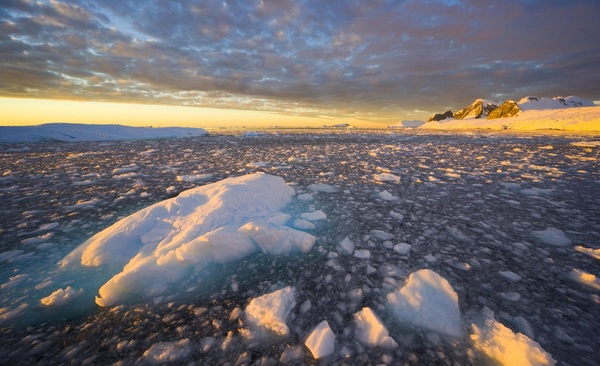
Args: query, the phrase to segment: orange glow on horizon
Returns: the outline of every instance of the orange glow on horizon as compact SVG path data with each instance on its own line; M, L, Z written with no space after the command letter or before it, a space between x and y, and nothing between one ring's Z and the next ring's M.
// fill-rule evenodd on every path
M353 120L336 121L331 119L286 115L261 111L221 109L194 107L121 103L54 100L23 98L0 98L0 125L6 126L38 125L43 123L58 122L97 124L117 124L133 126L149 126L164 127L169 126L192 127L218 127L222 126L231 127L245 126L266 127L271 126L302 127L306 126L319 127L325 124L348 123L354 126L368 127L374 124Z

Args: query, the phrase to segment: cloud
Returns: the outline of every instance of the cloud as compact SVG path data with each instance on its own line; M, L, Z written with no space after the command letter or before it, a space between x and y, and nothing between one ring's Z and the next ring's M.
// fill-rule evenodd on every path
M596 85L600 84L600 50L595 39L600 30L596 17L600 12L600 3L582 0L568 2L467 0L441 1L263 1L141 2L120 0L42 1L11 0L3 2L0 16L0 96L12 96L173 104L265 110L282 113L325 115L342 117L357 116L367 119L398 119L400 113L417 110L427 113L444 109L447 105L465 106L474 98L498 95L519 99L524 93L551 96L557 93L574 94L596 100L600 98Z

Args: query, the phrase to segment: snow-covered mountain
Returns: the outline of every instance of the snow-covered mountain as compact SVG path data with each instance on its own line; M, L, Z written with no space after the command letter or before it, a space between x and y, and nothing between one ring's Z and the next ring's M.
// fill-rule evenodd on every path
M587 100L576 96L546 98L540 98L533 96L526 96L518 101L517 103L522 110L532 110L555 109L561 109L575 107L585 107L596 106L591 100Z
M162 128L140 127L134 127L114 124L108 125L99 125L68 123L50 123L34 126L0 126L0 142L7 143L29 142L52 141L74 142L81 141L106 141L125 140L190 137L208 135L207 131L201 128L166 127Z
M600 131L600 109L592 101L574 96L549 98L540 98L532 96L527 96L516 102L507 99L503 104L482 99L478 99L467 107L450 116L437 120L431 119L419 129L451 130L488 129L496 130L509 129L522 131L545 130L588 131Z
M507 118L485 119L468 119L458 120L454 119L437 122L429 122L420 127L420 129L443 130L474 130L478 129L495 130L530 131L549 130L579 132L593 132L600 131L600 107L596 106L594 107L586 107L521 111L517 116Z
M500 104L500 103L493 101L482 99L477 99L470 105L465 108L460 110L454 114L454 119L462 119L487 117L491 111L495 110Z

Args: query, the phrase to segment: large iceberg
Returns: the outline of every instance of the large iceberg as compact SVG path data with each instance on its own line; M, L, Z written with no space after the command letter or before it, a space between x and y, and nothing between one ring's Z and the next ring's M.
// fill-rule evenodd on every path
M100 288L96 303L101 306L109 306L121 302L131 294L144 297L153 297L161 294L174 283L190 277L211 263L223 264L235 261L258 251L273 255L282 255L297 250L307 253L315 243L314 236L285 225L291 216L280 211L290 203L295 192L282 178L261 173L257 173L244 176L231 178L182 192L179 196L156 203L121 220L90 238L65 257L59 264L63 267L78 265L90 267L122 268Z

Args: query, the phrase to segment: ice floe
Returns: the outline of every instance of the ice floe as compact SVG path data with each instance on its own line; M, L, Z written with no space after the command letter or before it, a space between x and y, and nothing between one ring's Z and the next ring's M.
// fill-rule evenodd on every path
M313 329L308 336L305 342L306 347L308 348L315 359L318 359L326 357L334 353L335 349L335 335L331 329L328 322L324 320Z
M562 230L553 227L549 227L545 229L540 231L533 231L532 234L534 237L548 245L557 246L567 246L571 244L571 241Z
M392 315L401 323L429 330L453 337L459 337L463 334L462 324L458 302L458 296L448 281L430 269L422 269L410 274L404 286L387 295L387 306Z
M148 350L144 352L144 363L154 365L159 365L167 363L181 362L192 353L194 346L189 339L185 338L177 341L163 342L159 342L152 345Z
M287 336L289 333L289 329L286 323L291 310L296 306L296 290L289 286L274 292L260 296L251 300L244 312L247 320L254 328L269 331L278 336Z
M74 250L62 260L61 266L66 267L77 265L96 267L124 266L101 287L96 302L102 306L111 306L131 294L150 297L161 295L171 284L191 275L190 268L197 272L209 263L227 263L238 260L259 250L272 255L286 254L295 250L305 252L311 249L315 241L313 236L285 225L290 216L280 212L291 200L295 192L281 178L260 173L230 178L183 192L178 196L155 204L123 219L95 235Z
M76 290L69 286L64 289L58 289L48 296L41 299L41 303L46 306L52 307L56 307L61 306L71 301L82 294L83 294L84 290L82 289Z
M544 351L539 344L525 335L520 333L515 333L501 323L494 319L494 313L488 309L484 309L484 318L482 324L471 324L472 332L471 338L476 349L484 353L485 355L501 365L506 366L520 365L525 366L532 366L555 365L556 363L552 356Z
M593 274L575 268L569 273L569 277L574 280L584 285L596 290L600 290L600 278L599 278Z
M379 346L386 349L392 349L398 346L397 342L389 336L389 332L378 316L373 311L370 307L366 307L354 314L356 325L356 339L368 346Z

